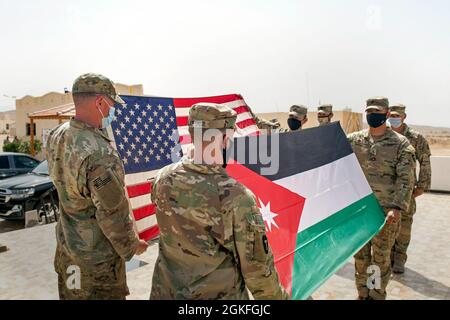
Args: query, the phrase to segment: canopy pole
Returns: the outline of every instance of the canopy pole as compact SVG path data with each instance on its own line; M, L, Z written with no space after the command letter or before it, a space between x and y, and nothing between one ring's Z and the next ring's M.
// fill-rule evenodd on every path
M35 154L34 141L34 136L35 135L34 130L34 122L33 118L30 118L30 142L31 154L34 158Z

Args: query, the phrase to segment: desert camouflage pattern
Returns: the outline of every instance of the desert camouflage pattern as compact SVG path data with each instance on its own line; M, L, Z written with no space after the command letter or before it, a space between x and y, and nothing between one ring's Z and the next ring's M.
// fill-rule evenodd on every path
M130 260L136 251L138 240L130 215L130 209L124 188L124 169L116 151L110 146L110 141L100 130L92 128L81 122L73 119L50 131L46 147L49 173L58 192L60 204L60 218L56 226L57 248L55 259L55 269L62 281L68 276L65 271L72 264L80 267L82 276L80 292L68 291L60 287L60 292L64 298L92 297L101 299L101 295L94 293L100 291L105 294L104 298L121 296L125 297L128 293L123 265L125 260Z
M431 165L430 158L431 154L429 144L423 135L409 127L408 125L404 124L402 133L409 141L415 149L415 156L419 163L419 176L416 182L415 186L426 191L430 190L431 182ZM393 259L394 257L394 262L402 269L407 259L407 250L411 240L411 236L413 217L416 211L416 202L413 195L411 198L409 209L402 213L402 220L400 232L395 242Z
M380 137L372 137L367 129L347 135L349 140L367 179L374 193L382 207L387 208L396 208L403 211L408 209L413 189L415 178L415 151L407 139L403 136L395 132L391 128L387 128L385 134Z
M104 76L99 74L88 73L83 75L82 75L75 80L72 89L72 94L83 93L103 94L109 96L113 100L118 103L122 104L126 103L117 95L114 84L111 80Z
M363 299L383 300L386 299L386 289L390 279L392 270L390 257L392 248L399 233L400 227L400 220L399 222L390 224L385 224L382 230L375 236L354 256L355 262L355 281L359 297ZM373 265L380 267L381 284L381 288L369 289L367 286L367 282L369 275L367 272L368 268ZM385 214L389 213L389 209L384 208Z
M235 299L244 300L249 299L247 287L255 299L288 299L288 296L280 284L274 264L274 259L266 237L264 222L256 203L254 195L245 187L230 177L221 166L195 164L191 158L185 156L179 162L163 168L157 175L152 192L152 199L157 207L156 215L160 231L159 256L155 266L150 299Z
M218 104L210 103L199 103L192 106L189 111L188 126L192 128L215 129L234 129L237 116L237 113L229 107Z
M254 119L258 128L264 130L275 130L279 128L281 126L277 119L265 120L267 119L260 118L256 116ZM270 133L270 131L267 132Z
M330 104L326 104L318 107L318 110L317 117L319 124L319 126L324 126L330 123L331 122L331 118L330 116L332 113L333 106Z
M308 109L306 106L300 105L292 105L290 109L289 116L292 117L298 118L300 120L304 118L307 114L308 113Z
M406 106L402 104L396 104L389 107L389 111L392 113L390 114L405 115Z
M404 130L400 133L407 138L415 150L415 154L416 158L419 163L419 167L420 169L418 178L416 183L416 187L428 191L431 186L431 163L430 161L431 153L428 141L426 139L423 135L409 127L408 125L404 124Z
M384 97L375 97L368 99L366 102L366 110L370 109L383 110L388 110L389 108L389 102L388 98Z
M366 177L375 195L386 214L393 208L403 211L408 210L413 190L415 175L415 150L405 137L388 128L383 136L374 138L369 133L367 129L349 135L348 138ZM385 224L381 232L377 235L355 255L355 280L358 292L360 298L369 299L386 299L386 289L391 273L391 251L399 231L399 223ZM381 289L368 289L367 282L368 277L367 267L371 265L375 265L380 268L381 276Z
M327 115L331 113L333 108L334 107L330 104L324 104L326 105L322 105L318 107L318 114L323 115Z

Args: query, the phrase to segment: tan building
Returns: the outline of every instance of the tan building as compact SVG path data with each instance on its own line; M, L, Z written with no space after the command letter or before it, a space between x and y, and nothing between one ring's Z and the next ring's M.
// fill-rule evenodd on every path
M39 113L46 110L67 110L73 107L73 103L72 94L69 92L65 93L51 92L39 97L26 96L16 100L16 118L15 129L17 137L22 140L30 140L30 120L29 115ZM60 120L41 119L34 121L34 125L35 139L39 140L43 142L49 130L57 126L61 122L65 122ZM130 86L118 83L115 86L118 93L122 95L143 95L143 85L132 85ZM41 159L43 158L43 152L42 152L36 156Z
M53 108L73 104L73 101L71 93L65 93L51 92L39 97L26 96L16 100L16 130L18 138L24 140L29 138L30 134L30 120L27 115L29 114ZM40 120L35 123L35 131L36 139L41 140L44 132L57 126L59 122L56 120ZM116 84L116 88L119 94L126 95L143 95L143 85L137 85L129 86L122 84Z
M14 136L15 134L15 129L14 131L16 119L16 111L14 110L9 110L11 111L0 112L0 134L10 135Z
M332 121L340 121L342 127L346 133L354 132L363 129L362 117L361 113L352 112L350 108L338 111L333 111L334 115ZM288 116L288 111L284 112L268 113L260 113L256 115L261 118L268 119L266 120L277 119L283 128L288 128L287 122ZM319 125L317 118L317 112L308 112L308 121L303 128L310 128L315 127Z

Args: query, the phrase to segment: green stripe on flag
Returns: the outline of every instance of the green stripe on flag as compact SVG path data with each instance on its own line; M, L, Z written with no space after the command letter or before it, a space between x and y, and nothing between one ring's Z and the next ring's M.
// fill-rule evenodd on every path
M374 195L375 194L371 194L303 231L298 234L294 261L292 291L292 299L305 299L337 271L375 235L379 232L384 225L385 220L385 216L383 211Z

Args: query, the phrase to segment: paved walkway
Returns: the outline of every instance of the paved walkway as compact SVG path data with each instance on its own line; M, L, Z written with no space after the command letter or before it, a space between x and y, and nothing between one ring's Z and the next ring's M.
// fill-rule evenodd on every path
M450 195L428 194L419 199L410 252L410 257L405 275L395 276L388 286L388 299L450 299ZM23 230L19 230L0 234L0 244L9 246L10 250L4 253L0 253L0 299L57 299L57 281L52 264L55 247L54 224ZM143 261L146 265L127 272L128 282L131 293L128 299L148 299L150 293L152 273L158 250L157 245L152 245L144 255L135 258L134 264L138 264L136 260ZM312 295L314 299L332 300L337 299L353 299L357 296L353 281L353 265L351 260Z

